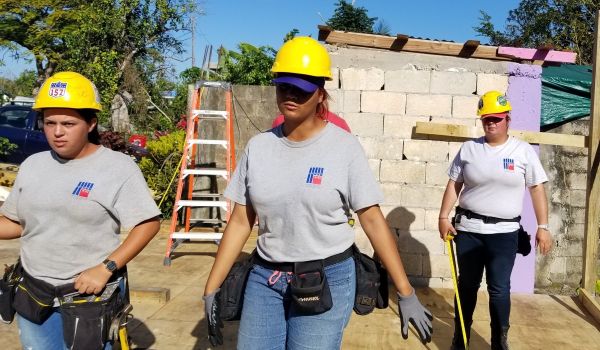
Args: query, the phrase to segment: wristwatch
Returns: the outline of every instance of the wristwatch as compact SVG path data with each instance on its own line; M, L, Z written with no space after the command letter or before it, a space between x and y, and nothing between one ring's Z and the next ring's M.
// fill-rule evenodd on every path
M106 258L103 262L104 265L109 272L114 273L117 269L117 265L115 261L107 259Z
M541 224L536 227L539 229L548 230L548 224Z

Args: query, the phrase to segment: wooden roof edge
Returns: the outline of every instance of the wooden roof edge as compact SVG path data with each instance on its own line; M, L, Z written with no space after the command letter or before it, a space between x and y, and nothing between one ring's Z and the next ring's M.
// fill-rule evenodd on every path
M577 54L571 51L564 51L554 50L549 46L545 46L536 49L532 48L524 48L501 46L498 49L498 55L509 58L534 61L543 61L565 63L575 63Z

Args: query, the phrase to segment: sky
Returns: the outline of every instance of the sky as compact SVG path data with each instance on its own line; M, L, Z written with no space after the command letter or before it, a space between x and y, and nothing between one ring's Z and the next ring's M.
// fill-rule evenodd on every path
M195 62L196 66L200 66L206 45L213 45L213 56L212 61L216 61L216 51L221 45L230 50L236 50L239 43L244 42L257 46L270 46L277 49L282 45L284 35L294 28L299 30L299 35L307 35L318 38L318 24L324 24L333 14L337 0L305 0L301 1L285 0L198 0L202 14L196 17ZM476 1L472 0L438 1L430 0L408 1L402 0L354 0L355 6L367 8L369 17L377 17L389 25L391 35L402 34L417 37L463 42L472 39L487 43L487 38L478 37L473 27L478 26L480 14L478 10L484 10L492 16L492 21L497 29L503 29L510 10L518 6L519 0ZM191 66L192 33L186 32L174 35L182 41L187 52L172 61L177 74ZM34 64L22 60L15 62L5 57L7 65L0 68L0 76L14 78L25 69L34 69Z

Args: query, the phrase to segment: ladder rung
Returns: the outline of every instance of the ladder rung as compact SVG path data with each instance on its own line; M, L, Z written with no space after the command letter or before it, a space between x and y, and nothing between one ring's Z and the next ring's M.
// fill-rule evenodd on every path
M183 172L184 176L191 175L208 175L221 176L225 179L229 178L228 177L228 173L227 170L223 169L205 168L199 168L195 169L184 169Z
M225 223L225 221L221 219L216 218L206 219L202 219L198 218L194 219L195 218L190 218L190 222L193 223Z
M228 89L231 85L232 84L228 82L218 81L203 81L198 85L202 86L211 87L218 87Z
M209 145L220 145L226 148L227 148L227 141L225 140L215 140L197 139L190 139L192 140L188 140L189 145L188 147L192 145L192 144Z
M217 233L209 232L205 233L195 232L174 232L171 236L172 239L180 239L203 240L220 240L222 237L222 233Z
M220 207L224 209L225 210L227 210L227 202L225 201L216 201L194 200L179 200L177 203L178 208L185 207Z
M222 194L220 193L199 193L195 192L197 193L193 193L193 197L206 197L217 198L222 196Z
M229 116L227 111L213 110L194 110L193 113L194 116L198 116L202 119L225 119Z

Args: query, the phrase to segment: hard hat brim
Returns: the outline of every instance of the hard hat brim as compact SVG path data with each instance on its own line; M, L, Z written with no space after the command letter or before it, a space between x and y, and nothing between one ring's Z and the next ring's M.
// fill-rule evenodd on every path
M311 93L317 90L320 86L314 83L296 76L284 76L273 79L272 82L275 84L285 83L293 85L297 87L306 92Z
M490 117L503 118L503 119L509 116L509 112L502 112L500 113L493 113L485 114L480 116L480 119L484 119Z

